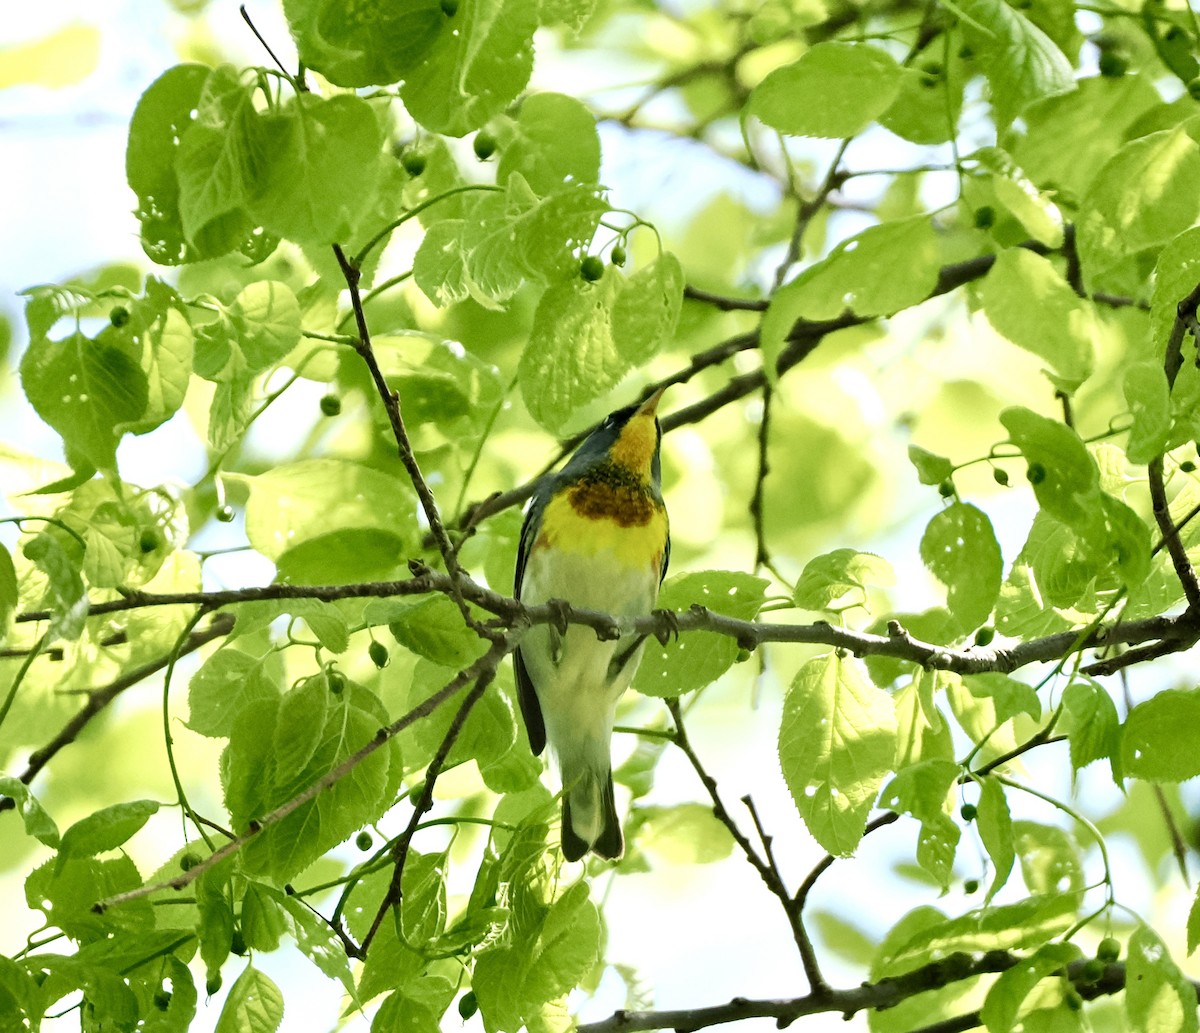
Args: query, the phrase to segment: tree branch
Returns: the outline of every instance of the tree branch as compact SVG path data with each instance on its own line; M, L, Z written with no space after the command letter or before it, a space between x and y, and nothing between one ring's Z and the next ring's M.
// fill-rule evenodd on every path
M394 906L399 906L402 896L402 877L412 840L423 816L432 808L434 788L448 756L470 713L494 678L496 665L482 672L456 713L436 753L427 766L421 794L414 806L409 822L393 846L394 869L388 890L361 945L362 956L365 956L387 913Z
M770 841L758 823L758 817L751 806L751 815L764 842L765 858L758 853L727 810L720 796L716 780L707 772L688 739L678 699L668 699L667 705L675 725L674 742L686 756L711 799L714 816L724 825L772 894L776 897L782 906L792 932L810 988L810 997L821 997L830 990L822 975L812 942L802 922L800 911L794 904L771 854Z
M26 769L18 778L28 786L61 750L75 741L82 730L120 694L166 667L173 660L170 653L124 673L107 686L89 691L87 704L71 718L51 741L30 756ZM193 633L174 655L176 659L197 650L211 641L229 634L234 626L235 618L228 614L219 614L213 618L208 628ZM14 808L15 801L8 797L0 797L0 812Z
M480 678L487 672L494 672L503 658L515 646L519 636L512 634L497 639L480 659L450 680L443 688L390 724L380 729L371 740L305 789L261 818L251 821L247 830L192 867L169 880L141 886L96 902L91 910L101 913L109 908L169 890L178 890L186 887L206 871L239 852L248 842L265 829L278 823L341 779L403 730L430 714L472 681Z

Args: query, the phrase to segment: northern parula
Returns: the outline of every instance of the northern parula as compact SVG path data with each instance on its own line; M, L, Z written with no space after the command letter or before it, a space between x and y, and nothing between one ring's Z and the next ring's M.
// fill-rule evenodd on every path
M515 596L529 606L559 598L572 606L626 617L650 613L668 564L670 545L667 513L661 496L660 428L656 415L661 389L643 402L613 412L579 447L560 471L544 479L532 498L523 524L515 575ZM619 858L625 844L614 801L610 746L617 702L632 681L646 638L600 641L592 629L574 624L563 630L550 625L532 627L513 654L520 706L533 752L540 755L548 741L559 762L563 786L561 847L567 860L577 860L590 850L605 858Z

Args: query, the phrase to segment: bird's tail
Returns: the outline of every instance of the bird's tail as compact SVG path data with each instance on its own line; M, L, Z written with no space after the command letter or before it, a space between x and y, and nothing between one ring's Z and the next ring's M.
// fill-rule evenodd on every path
M564 788L562 818L562 849L567 860L578 860L590 850L605 858L614 859L622 856L624 844L622 831L616 810L612 774L607 765L603 768L585 767L573 773L564 772Z

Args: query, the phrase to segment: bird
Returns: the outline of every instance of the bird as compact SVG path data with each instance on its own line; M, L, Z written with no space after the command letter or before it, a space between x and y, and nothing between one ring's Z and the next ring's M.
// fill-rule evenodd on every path
M612 412L592 431L558 472L544 477L532 496L522 527L514 579L514 596L527 607L559 600L571 606L630 618L652 612L670 557L669 521L661 490L661 428L656 414L663 387L639 403ZM533 754L540 755L548 743L556 757L563 785L561 847L567 861L578 860L590 851L607 860L621 857L625 843L615 804L611 764L611 737L618 700L630 685L640 661L647 636L602 641L590 627L563 623L536 625L526 633L513 653L519 704Z

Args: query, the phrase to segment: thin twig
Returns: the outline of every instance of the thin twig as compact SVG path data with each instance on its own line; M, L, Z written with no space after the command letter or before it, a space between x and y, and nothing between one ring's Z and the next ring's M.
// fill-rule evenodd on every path
M388 890L361 945L363 953L367 952L389 910L394 906L399 906L402 895L402 877L412 840L423 816L432 807L434 788L448 756L472 710L494 678L496 671L494 666L483 671L457 711L436 753L427 766L421 795L415 804L408 824L391 848L395 866Z
M107 686L89 691L87 704L68 721L52 740L31 755L26 768L18 779L28 786L61 750L75 741L82 730L119 695L165 668L171 661L171 655L160 657L123 674ZM175 655L180 657L195 651L214 640L229 634L233 630L235 618L231 615L221 614L214 617L208 628L193 633ZM15 807L15 800L0 796L0 813Z
M778 899L783 908L793 935L810 988L810 996L819 997L828 990L828 985L823 978L812 942L802 922L799 909L793 906L793 901L770 854L768 841L765 847L767 854L765 858L758 853L728 811L720 795L716 781L703 765L688 739L678 699L668 699L667 705L675 725L674 742L688 759L711 800L714 816L726 827L746 858L758 873L770 892ZM757 815L751 810L752 818L757 822Z
M490 669L493 673L503 658L516 645L517 637L512 635L497 640L481 658L454 677L441 689L396 720L378 730L372 739L302 791L262 817L251 821L247 830L187 870L169 880L142 886L98 901L92 908L97 914L119 905L169 890L181 890L207 871L239 852L245 845L267 828L277 824L348 774L402 731L432 712Z

